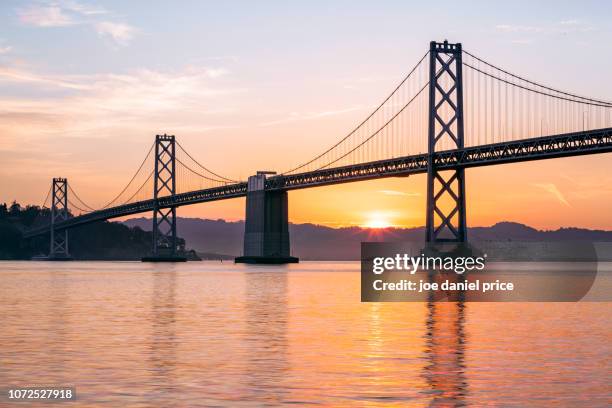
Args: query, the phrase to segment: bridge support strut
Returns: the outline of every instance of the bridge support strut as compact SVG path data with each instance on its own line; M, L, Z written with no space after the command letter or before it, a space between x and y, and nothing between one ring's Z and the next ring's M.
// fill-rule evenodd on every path
M149 262L186 262L186 257L180 256L177 252L176 217L176 207L166 208L159 208L158 197L169 196L174 196L176 192L175 136L167 135L156 135L155 150L154 185L153 226L153 245L151 255L143 258L142 261Z
M430 42L429 120L428 137L427 202L426 225L426 240L429 247L443 243L463 243L467 241L464 169L439 171L436 167L434 158L438 150L460 149L464 148L463 84L462 73L462 55L461 44L450 44L446 41L442 43Z
M288 224L288 197L287 192L281 190L265 191L266 172L259 172L254 176L250 176L248 180L244 243L244 255L235 259L236 263L278 264L297 263L299 259L290 255L290 244Z
M57 230L55 224L64 221L68 219L68 182L66 178L53 178L52 184L50 236L50 250L48 260L72 260L68 250L68 233L67 229Z

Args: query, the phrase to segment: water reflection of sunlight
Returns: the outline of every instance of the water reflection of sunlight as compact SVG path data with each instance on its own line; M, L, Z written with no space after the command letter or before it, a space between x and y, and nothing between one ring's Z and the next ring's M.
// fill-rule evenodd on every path
M386 406L528 406L536 395L541 405L605 406L609 399L609 369L601 357L609 354L610 332L609 305L603 302L553 303L359 303L360 279L355 264L308 263L292 266L291 273L271 273L268 267L244 267L245 272L233 271L218 263L196 263L164 266L136 263L5 263L0 268L0 323L0 384L22 386L24 377L48 384L75 384L81 406L139 407L304 405L377 407ZM611 286L612 272L601 276ZM571 354L566 346L571 339Z
M381 351L383 348L383 337L381 331L381 317L380 313L381 303L376 302L368 303L369 309L369 319L367 343L368 344L369 352L366 356L368 358L375 358L381 356Z
M157 270L152 273L153 285L152 297L150 354L151 364L155 369L151 371L153 385L160 396L170 396L177 389L176 380L177 350L178 340L176 334L176 274L176 270Z
M50 291L49 292L49 297L46 303L49 307L49 311L50 319L49 320L50 328L44 332L47 338L45 347L49 352L48 354L53 361L53 379L59 383L66 383L70 380L65 379L70 375L71 368L67 367L68 359L65 357L67 353L67 340L69 336L71 324L70 317L69 288L67 287L68 275L64 270L59 272L48 274Z
M456 302L437 302L431 301L427 303L428 313L426 324L426 357L429 363L425 368L423 374L433 395L430 406L449 407L464 406L468 387L465 372L465 351L466 343L464 327L465 321L465 304L462 299Z
M419 321L419 314L422 310L422 305L417 303L373 303L364 304L366 312L362 315L366 319L365 348L361 355L361 363L359 368L362 380L356 388L356 397L359 401L359 406L371 407L392 404L398 404L403 406L421 397L417 390L427 388L422 378L416 375L422 367L420 329L415 323Z
M281 404L289 394L289 389L285 384L286 374L290 368L287 358L288 350L287 333L288 317L287 294L288 280L287 271L275 271L271 272L256 271L246 273L246 300L245 304L247 336L246 341L248 345L245 373L248 400L264 404Z

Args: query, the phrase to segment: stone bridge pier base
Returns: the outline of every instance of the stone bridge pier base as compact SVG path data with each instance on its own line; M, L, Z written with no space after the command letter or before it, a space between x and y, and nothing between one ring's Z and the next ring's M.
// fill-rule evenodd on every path
M235 258L235 263L274 264L297 263L299 259L290 255L290 243L288 225L288 197L286 191L265 191L265 184L266 174L259 171L257 175L249 177L246 204L246 214L243 256Z

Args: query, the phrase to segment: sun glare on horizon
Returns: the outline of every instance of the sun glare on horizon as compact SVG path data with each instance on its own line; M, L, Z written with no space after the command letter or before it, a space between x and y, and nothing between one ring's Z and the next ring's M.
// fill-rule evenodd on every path
M388 218L384 215L375 211L374 213L370 213L365 221L362 225L362 227L366 228L379 229L388 228L392 226L392 224Z

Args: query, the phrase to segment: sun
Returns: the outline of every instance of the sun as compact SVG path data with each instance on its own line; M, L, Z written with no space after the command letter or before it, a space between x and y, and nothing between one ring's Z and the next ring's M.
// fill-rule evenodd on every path
M366 228L379 229L387 228L392 226L388 218L383 215L379 213L370 213L368 218L362 226Z

